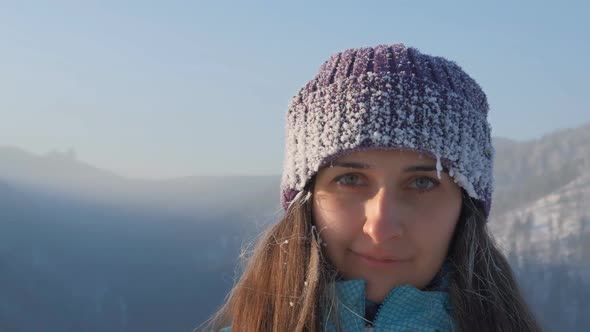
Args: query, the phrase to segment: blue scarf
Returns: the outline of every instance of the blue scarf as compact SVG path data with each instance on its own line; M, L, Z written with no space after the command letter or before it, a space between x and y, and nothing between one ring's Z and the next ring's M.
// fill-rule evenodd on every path
M418 289L410 285L403 285L395 287L387 296L382 304L371 302L366 299L366 280L356 280L336 281L335 288L338 303L338 316L342 331L362 332L367 331L387 331L396 332L415 331L419 332L448 331L454 330L451 306L448 291L450 272L449 264L445 263L441 270L425 288ZM335 313L328 308L325 312L324 321L326 331L335 331L333 320Z
M452 315L452 310L448 293L450 274L449 264L445 263L441 270L425 288L420 290L410 285L404 285L396 287L389 293L382 304L372 303L366 299L366 280L340 280L335 283L335 289L338 302L338 317L340 321L342 332L364 332L368 331L381 332L436 332L455 331ZM326 331L335 332L334 319L335 312L330 308L324 308L323 324ZM365 316L367 309L374 310L373 314L369 313L369 317ZM223 332L230 332L231 325L221 330Z

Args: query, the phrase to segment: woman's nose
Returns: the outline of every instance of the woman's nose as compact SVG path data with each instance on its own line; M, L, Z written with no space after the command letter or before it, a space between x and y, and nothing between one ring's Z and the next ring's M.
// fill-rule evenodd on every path
M396 203L395 193L391 190L382 187L375 195L366 201L365 214L365 222L362 230L376 243L382 243L392 238L401 237L404 232L404 226L402 222L403 217L401 212L401 204Z

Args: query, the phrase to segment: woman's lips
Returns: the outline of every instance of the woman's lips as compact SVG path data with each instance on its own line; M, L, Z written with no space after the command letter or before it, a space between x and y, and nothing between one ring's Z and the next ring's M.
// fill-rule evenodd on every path
M405 262L407 260L373 255L369 254L354 252L356 251L351 251L355 257L357 257L363 264L373 268L389 268L397 266L400 264Z

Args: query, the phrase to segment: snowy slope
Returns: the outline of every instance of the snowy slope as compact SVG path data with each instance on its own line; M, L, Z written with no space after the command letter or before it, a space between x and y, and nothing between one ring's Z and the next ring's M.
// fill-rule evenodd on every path
M489 225L497 240L505 251L527 300L546 331L580 331L590 327L590 318L587 314L590 309L590 175L586 173L560 188L535 201L491 219Z
M515 251L519 256L531 254L537 259L546 262L551 262L555 260L575 262L583 261L581 256L584 252L581 247L586 237L590 237L590 173L586 173L563 187L534 202L508 212L490 220L490 227L498 242L508 251Z

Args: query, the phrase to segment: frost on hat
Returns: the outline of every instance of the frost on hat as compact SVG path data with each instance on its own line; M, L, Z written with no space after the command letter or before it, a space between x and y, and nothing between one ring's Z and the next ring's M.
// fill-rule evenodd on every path
M321 67L317 76L307 83L290 102L287 114L285 159L281 183L281 203L285 210L318 170L333 159L349 152L374 148L411 150L427 154L437 159L437 169L443 166L449 170L449 175L473 198L482 202L485 208L485 216L489 215L493 185L492 171L494 152L491 142L491 128L487 120L488 106L487 99L480 86L455 63L446 59L423 54L414 48L408 48L401 43L367 48L349 49L331 56Z

